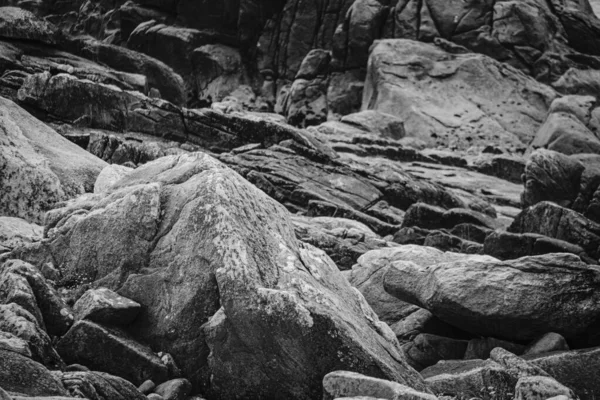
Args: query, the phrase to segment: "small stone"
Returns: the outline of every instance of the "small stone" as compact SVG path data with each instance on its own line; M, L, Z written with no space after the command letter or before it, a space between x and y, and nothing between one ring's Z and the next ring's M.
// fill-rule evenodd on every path
M186 379L182 378L180 379L174 379L163 383L157 386L154 390L155 393L160 395L166 400L184 400L190 392L192 388L190 382Z
M141 384L138 388L138 390L142 393L146 395L150 393L156 388L156 384L151 380L147 380Z
M148 400L164 400L164 398L158 394L154 393L152 393L147 396Z
M557 396L565 396L570 399L574 399L575 396L571 390L558 382L554 378L542 376L532 376L519 379L515 388L515 400L538 400L551 398Z

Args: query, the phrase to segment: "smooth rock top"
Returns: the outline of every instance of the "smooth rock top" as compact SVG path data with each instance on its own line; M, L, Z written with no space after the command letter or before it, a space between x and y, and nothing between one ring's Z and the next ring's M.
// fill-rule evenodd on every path
M442 263L427 267L411 262L394 262L384 279L385 290L402 300L416 304L427 309L442 320L474 334L514 340L531 340L546 332L557 332L568 338L580 335L600 323L597 305L600 281L600 269L589 266L581 261L579 257L569 254L548 254L503 262L483 261L462 261Z
M116 325L126 325L132 322L141 310L141 305L131 300L119 295L111 290L106 288L88 290L75 304L73 309L76 320L87 319L101 323Z

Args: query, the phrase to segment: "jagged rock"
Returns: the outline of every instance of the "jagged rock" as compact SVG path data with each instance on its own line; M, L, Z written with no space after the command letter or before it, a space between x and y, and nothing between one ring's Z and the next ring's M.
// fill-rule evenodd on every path
M525 360L541 368L562 384L572 389L579 398L583 400L592 400L600 391L600 386L597 380L593 379L593 373L600 358L600 348L589 348L580 350L555 352L524 356Z
M60 382L41 364L27 357L9 350L0 349L0 386L7 391L26 395L27 396L67 396L68 393Z
M145 400L146 398L141 392L137 390L133 384L124 379L103 372L81 371L62 373L60 379L64 386L72 396L77 397L89 398L91 400Z
M451 54L434 45L407 40L382 40L375 43L371 51L362 109L371 109L397 116L404 120L407 135L419 137L429 143L466 149L473 139L482 144L493 143L500 140L508 147L516 149L521 148L532 139L532 132L536 131L556 95L552 89L493 59L477 54Z
M94 193L102 193L108 191L112 185L119 180L129 172L133 170L132 168L120 165L113 164L106 167L102 170L98 176L94 185Z
M412 400L433 400L437 398L430 394L417 391L410 387L398 383L363 375L358 373L347 371L335 371L326 375L323 379L323 400L332 400L337 398L362 396L390 400L400 398L404 398Z
M73 308L74 313L77 320L87 319L96 322L111 325L127 325L131 323L139 313L141 309L141 305L114 292L106 288L90 289L80 297L75 304Z
M0 216L0 253L9 251L17 247L35 242L42 239L43 231L43 227L33 223L30 223L20 218Z
M442 393L446 395L475 396L487 400L498 398L504 398L510 394L514 393L514 388L517 381L499 364L490 360L479 360L457 361L442 361L433 366L425 369L421 373L430 388L436 393Z
M504 349L516 354L519 355L524 354L525 346L515 343L489 337L487 338L481 338L471 339L468 343L468 345L464 354L464 359L482 359L484 360L490 357L490 353L496 348ZM498 362L498 360L493 360Z
M58 40L58 30L51 24L46 21L35 16L32 12L16 7L0 7L0 37L15 40L26 40L37 41L51 45L56 44Z
M186 379L180 378L181 379L176 379L165 382L159 385L154 389L154 393L155 393L161 396L166 400L185 400L190 392L191 390L191 386L190 382Z
M350 286L327 256L313 247L296 241L287 211L228 168L203 153L163 158L138 168L114 185L111 194L89 196L49 215L49 243L66 276L82 276L110 288L119 287L119 293L145 306L145 310L128 330L146 343L171 353L194 387L221 397L253 395L293 398L312 398L321 395L321 378L336 367L347 365L361 371L407 384L418 390L426 390L420 378L404 361L393 333L375 315L361 296ZM60 352L70 352L67 337L74 337L78 327L90 327L91 322L79 321L59 344ZM82 211L89 207L96 210L86 215ZM169 291L169 301L160 294ZM79 243L65 241L69 236Z
M480 157L473 161L473 166L478 172L508 180L513 183L522 184L522 175L525 169L526 161L521 157L506 155L496 155L492 157Z
M14 303L0 305L0 331L7 332L25 341L29 346L32 355L32 359L43 364L49 368L56 369L61 368L64 364L60 357L52 346L51 339L43 329L41 329L35 317L30 313L21 307Z
M43 213L55 204L91 190L96 177L106 163L91 155L65 139L9 100L0 97L0 126L4 133L0 138L0 167L4 172L0 178L0 186L4 187L0 195L0 213L6 216L20 217L32 222L41 222Z
M555 333L551 332L546 334L532 342L524 351L524 355L535 355L544 353L548 352L569 350L569 347L565 339L562 335Z
M474 259L440 264L428 268L413 262L395 262L383 278L386 291L398 298L427 309L441 319L466 331L483 336L493 336L509 340L531 340L546 332L557 332L568 338L584 334L597 324L594 310L588 304L594 304L595 288L600 277L598 271L584 263L576 256L568 254L549 254L502 262L491 259L478 261ZM582 293L588 293L584 299L573 291L575 287L581 288ZM554 299L560 295L562 300L558 305ZM475 293L486 293L483 297Z
M359 222L343 218L319 217L309 217L293 216L292 219L297 238L302 241L311 244L327 253L337 265L340 270L346 270L351 268L355 264L359 257L371 250L388 246L387 242L381 238L365 225Z
M552 201L564 206L568 207L572 205L576 198L579 190L582 174L585 168L583 164L577 160L557 152L540 149L533 152L525 167L524 180L525 189L522 195L521 199L523 206L527 207L543 201Z
M32 265L19 260L9 260L2 265L0 276L0 299L4 304L13 302L19 305L36 317L38 324L50 334L60 336L67 332L73 322L73 315L70 309L58 293L46 280L39 271Z
M549 399L558 396L567 396L568 399L574 399L575 397L572 390L561 384L551 377L541 376L532 376L528 377L520 378L515 388L515 400L526 400Z
M403 350L410 365L418 371L420 371L430 366L435 365L438 361L445 360L462 359L469 343L465 340L461 340L428 334L420 334L411 341L403 345Z
M125 333L113 328L106 327L87 320L80 320L61 338L57 345L57 350L67 363L77 363L85 365L92 369L109 373L126 379L134 384L139 385L149 378L158 383L168 379L167 368L151 350L128 337Z
M519 233L532 233L544 235L552 238L568 242L583 248L589 256L596 260L600 257L600 224L586 218L582 215L572 210L568 209L547 201L543 201L525 209L518 215L508 229L510 232Z

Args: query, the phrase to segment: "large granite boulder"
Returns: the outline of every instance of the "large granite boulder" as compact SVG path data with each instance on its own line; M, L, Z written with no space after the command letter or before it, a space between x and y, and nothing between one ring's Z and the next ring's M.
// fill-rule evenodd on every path
M19 217L32 222L42 222L43 214L56 203L93 190L94 181L106 163L65 139L49 127L9 100L0 97L0 168L3 172L0 176L0 185L3 189L0 193L0 213L7 216Z
M600 282L600 271L584 263L576 256L568 254L550 254L541 256L526 257L504 262L482 261L461 261L437 264L428 268L413 262L395 262L384 278L385 289L394 296L427 309L441 319L471 333L483 336L491 336L511 340L531 340L546 332L558 332L567 338L575 338L594 331L599 322L598 313L593 306L598 292L595 288ZM562 299L557 303L556 298Z
M409 261L421 265L424 269L444 261L473 260L495 262L494 258L487 256L467 255L441 251L431 247L412 245L401 245L403 246L392 247L369 251L360 257L347 276L350 283L360 291L376 313L380 319L390 324L397 322L412 313L418 310L416 306L398 299L384 290L384 279L389 270L394 267L396 262Z
M503 142L503 147L515 149L524 148L532 139L556 94L553 89L540 83L518 71L486 56L471 53L465 54L452 54L432 44L399 39L378 41L371 50L362 108L372 109L403 118L407 136L415 136L429 143L466 149L475 141L481 145Z
M169 352L195 387L218 398L253 396L307 399L321 396L321 380L325 374L343 366L374 376L399 382L419 390L426 390L421 378L404 361L395 338L389 327L380 321L361 295L353 289L326 255L313 247L297 241L286 210L224 165L204 154L165 157L136 169L114 185L109 193L84 197L50 213L48 217L48 246L62 267L63 283L95 282L143 305L144 310L127 330L153 348Z

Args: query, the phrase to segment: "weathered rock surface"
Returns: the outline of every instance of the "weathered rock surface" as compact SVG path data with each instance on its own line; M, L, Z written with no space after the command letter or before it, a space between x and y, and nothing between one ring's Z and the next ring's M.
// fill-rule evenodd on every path
M0 185L3 189L0 194L0 213L6 216L19 217L32 222L41 222L44 212L58 202L63 201L92 190L95 179L106 163L81 149L59 135L53 130L7 99L0 97L0 126L3 133L0 137L0 168L3 172L0 178Z
M93 371L87 371L83 372L77 371L63 373L60 377L61 382L68 391L70 395L74 396L100 400L145 400L145 396L135 388L133 384L119 377L101 372Z
M310 398L321 393L321 378L335 366L346 365L363 372L400 382L420 390L426 390L421 378L404 361L393 333L370 309L362 296L352 289L332 262L320 251L297 242L286 211L232 171L208 156L196 153L188 156L166 157L136 169L115 185L109 194L85 197L49 214L49 244L55 257L62 262L64 282L96 281L145 306L145 310L129 330L138 338L172 355L195 386L222 397L237 394ZM78 326L88 326L89 322L80 321L71 330ZM69 346L59 346L64 352Z
M594 310L589 305L594 304L595 288L600 276L598 270L580 261L577 256L565 254L550 254L502 262L469 260L438 264L428 268L413 262L395 262L384 277L385 290L399 299L424 307L441 319L471 333L486 336L493 336L510 340L530 340L548 332L557 332L568 338L576 337L594 329L598 321ZM559 295L562 300L559 304L553 300Z
M12 217L0 216L0 253L7 252L19 246L32 243L41 240L43 232L43 227L33 223L30 223L20 218Z
M370 251L359 258L357 263L347 277L350 283L360 291L381 320L391 324L398 321L416 311L418 307L400 300L387 292L384 288L384 282L389 270L394 268L395 262L410 261L420 265L425 269L444 261L457 260L479 260L496 261L492 258L484 256L472 256L454 253L446 253L431 247L408 245Z
M362 108L376 110L403 118L407 135L419 137L429 143L464 149L469 148L474 140L483 145L501 141L506 148L516 149L525 147L533 137L532 132L536 131L556 95L553 90L516 70L485 56L476 54L451 54L434 45L401 39L377 41L371 52Z

